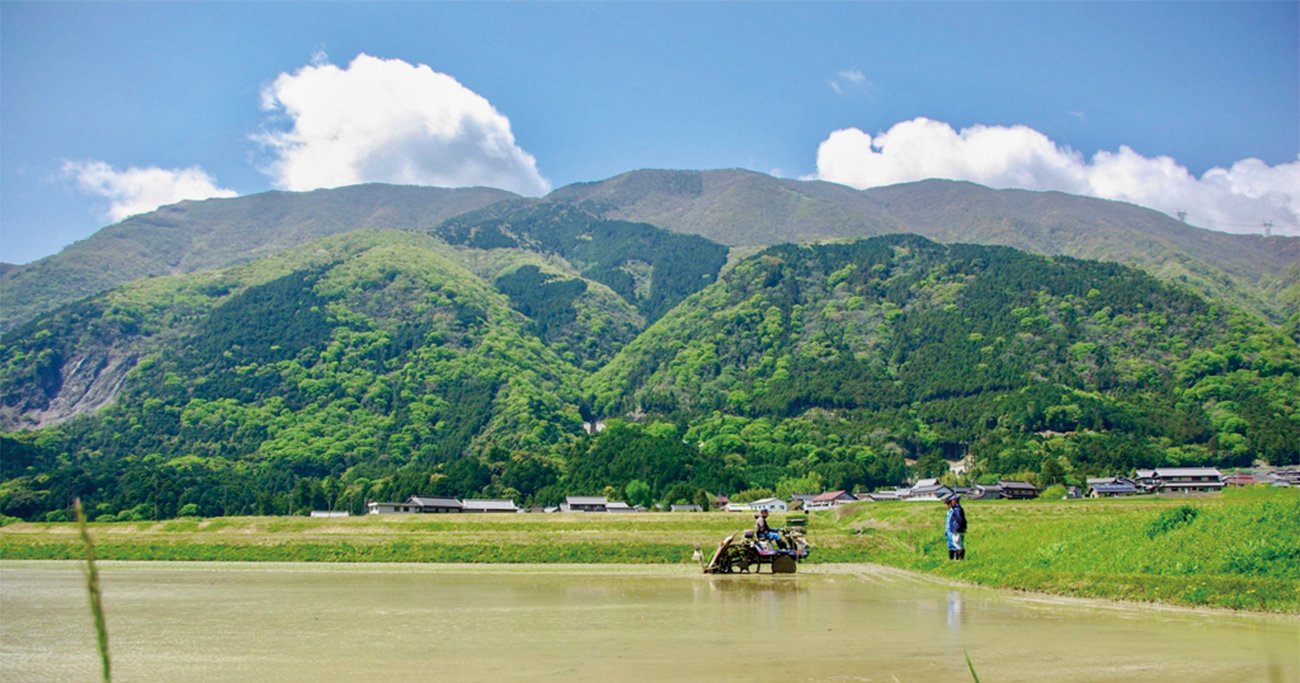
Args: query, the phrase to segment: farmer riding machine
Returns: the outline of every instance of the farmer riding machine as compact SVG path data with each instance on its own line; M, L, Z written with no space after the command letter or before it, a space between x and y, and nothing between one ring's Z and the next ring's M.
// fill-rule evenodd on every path
M704 574L759 573L764 565L770 566L770 573L796 573L797 563L809 555L810 549L804 536L805 518L789 518L786 527L777 531L779 538L775 540L757 538L753 528L731 534L720 542L710 561L705 565L703 555L699 555ZM700 547L696 546L697 555Z

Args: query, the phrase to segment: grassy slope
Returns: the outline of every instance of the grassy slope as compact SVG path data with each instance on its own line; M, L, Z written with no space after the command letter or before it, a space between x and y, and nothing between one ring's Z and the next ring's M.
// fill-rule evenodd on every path
M1206 499L1140 499L1089 501L969 502L969 559L963 563L948 562L940 529L944 511L935 503L866 503L814 515L809 532L816 562L875 562L978 584L1068 595L1300 613L1300 491L1252 490ZM93 525L101 559L158 560L649 563L688 562L695 542L707 548L725 535L750 523L749 514L659 514L633 515L386 516L343 519L267 518L230 518ZM0 557L7 559L74 559L82 553L74 524L17 524L0 529ZM1196 511L1188 522L1186 507Z
M1219 497L1196 499L1147 498L1120 500L1044 501L973 501L965 504L971 524L966 562L949 562L941 532L943 511L935 504L869 504L840 509L837 522L842 530L864 539L860 556L853 557L984 585L1079 596L1259 610L1300 612L1300 491L1267 490L1231 491Z

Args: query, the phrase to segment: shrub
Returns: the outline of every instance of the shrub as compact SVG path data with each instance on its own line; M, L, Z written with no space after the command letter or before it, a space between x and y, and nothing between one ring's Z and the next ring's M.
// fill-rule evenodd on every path
M1189 505L1184 505L1166 510L1147 526L1146 532L1148 537L1153 538L1190 524L1198 515L1198 509Z

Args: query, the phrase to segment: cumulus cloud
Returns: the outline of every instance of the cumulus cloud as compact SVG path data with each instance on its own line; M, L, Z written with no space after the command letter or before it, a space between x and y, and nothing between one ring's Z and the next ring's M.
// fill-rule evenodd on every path
M107 217L115 222L130 216L153 211L161 206L185 200L198 200L216 197L234 197L237 193L232 190L219 187L211 176L198 166L181 169L165 169L156 167L116 169L101 160L65 161L61 170L65 176L73 179L78 187L86 193L106 198L109 202L106 212Z
M997 188L1052 190L1134 203L1173 215L1186 211L1188 223L1233 232L1260 232L1263 222L1272 222L1277 233L1300 234L1300 161L1271 166L1257 159L1240 160L1227 168L1213 168L1198 177L1169 156L1146 157L1123 145L1116 151L1101 150L1089 159L1027 126L974 126L957 131L946 123L923 118L900 122L873 136L855 128L833 131L817 148L817 178L863 189L931 178L966 180Z
M493 186L532 196L546 193L550 186L537 170L535 158L517 145L509 120L482 97L449 76L424 65L360 54L345 69L318 59L292 73L282 73L262 91L262 108L279 119L280 127L255 136L272 155L266 170L278 188L304 190L369 182L447 186Z

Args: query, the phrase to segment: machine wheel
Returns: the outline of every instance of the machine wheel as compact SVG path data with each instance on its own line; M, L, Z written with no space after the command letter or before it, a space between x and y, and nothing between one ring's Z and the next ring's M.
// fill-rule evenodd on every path
M773 560L772 567L773 573L795 573L797 570L797 563L795 559L788 555L780 555Z

